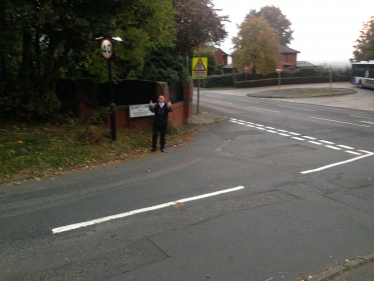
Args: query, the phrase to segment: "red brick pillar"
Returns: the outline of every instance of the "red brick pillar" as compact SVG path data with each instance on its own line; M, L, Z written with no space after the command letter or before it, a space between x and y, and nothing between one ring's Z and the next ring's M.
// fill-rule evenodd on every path
M184 120L183 119L184 124L188 124L190 121L192 117L192 113L193 91L193 81L191 80L185 80L184 82L183 80L184 98L184 112L183 116Z

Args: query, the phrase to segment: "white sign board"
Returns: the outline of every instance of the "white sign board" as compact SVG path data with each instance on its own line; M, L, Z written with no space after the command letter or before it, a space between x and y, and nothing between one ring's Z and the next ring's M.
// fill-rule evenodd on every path
M153 116L155 114L149 110L149 104L140 104L138 105L130 105L129 108L130 118L141 117L149 116Z

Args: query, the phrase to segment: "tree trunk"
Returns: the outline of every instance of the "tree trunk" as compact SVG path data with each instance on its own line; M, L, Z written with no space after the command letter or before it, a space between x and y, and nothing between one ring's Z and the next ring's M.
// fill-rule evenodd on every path
M21 81L26 78L27 78L30 64L31 60L32 37L25 29L24 29L23 28L23 33L22 52L22 59L18 75L19 80Z

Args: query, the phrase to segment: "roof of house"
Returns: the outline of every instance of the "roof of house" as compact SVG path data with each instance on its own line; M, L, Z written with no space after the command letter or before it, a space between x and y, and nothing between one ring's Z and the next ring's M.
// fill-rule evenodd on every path
M222 50L222 49L211 46L208 48L210 48L212 52L216 53L216 51L221 50L224 56L225 55L230 55L226 53Z
M293 49L288 47L289 46L284 45L280 45L280 52L281 54L286 53L301 53L298 51Z
M306 61L305 61L297 61L296 67L315 67L317 66L311 63Z

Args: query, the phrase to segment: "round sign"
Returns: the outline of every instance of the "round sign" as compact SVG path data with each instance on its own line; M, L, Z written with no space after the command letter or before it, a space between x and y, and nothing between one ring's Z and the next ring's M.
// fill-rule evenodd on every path
M249 69L248 65L247 67L246 65L244 68L245 71L248 71Z
M276 71L279 75L282 71L282 69L281 68L277 68Z
M114 52L114 48L113 44L111 40L106 38L104 38L101 40L100 47L100 51L102 55L105 60L110 60L113 58Z

